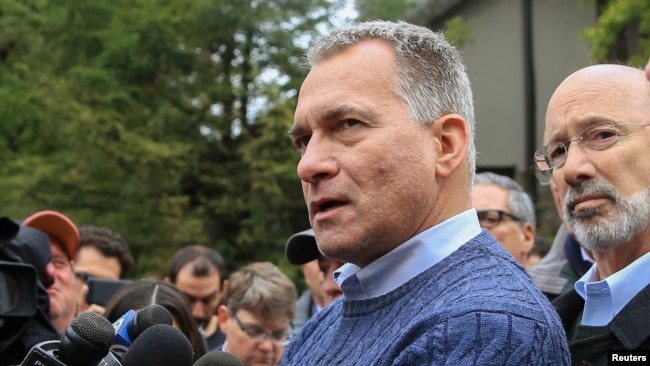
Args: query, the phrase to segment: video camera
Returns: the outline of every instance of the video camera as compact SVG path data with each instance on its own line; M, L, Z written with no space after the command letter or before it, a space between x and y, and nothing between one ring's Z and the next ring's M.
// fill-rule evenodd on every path
M49 298L45 288L39 280L45 272L45 267L51 258L51 252L47 235L37 230L20 226L10 219L3 216L0 221L0 364L18 364L32 346L42 341L59 338L58 334L49 321Z

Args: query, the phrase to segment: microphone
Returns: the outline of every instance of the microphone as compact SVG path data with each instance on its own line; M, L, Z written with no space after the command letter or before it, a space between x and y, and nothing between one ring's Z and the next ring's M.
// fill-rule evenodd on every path
M61 340L44 341L34 345L21 364L21 366L87 366L91 365L120 366L119 362L109 353L109 348L115 335L112 325L107 319L98 314L90 312L81 312L66 329Z
M189 341L185 335L175 328L166 324L157 324L149 327L136 338L122 358L122 366L192 366L193 358L193 349Z
M230 353L219 351L210 351L198 359L192 366L244 366L242 361L238 358Z
M58 353L58 358L63 362L69 366L82 366L95 365L101 361L108 353L115 334L112 324L105 318L97 313L89 312L83 312L78 315L66 329L64 334L60 342Z
M141 333L152 325L160 324L173 325L173 320L172 315L163 306L156 304L152 304L143 308L137 312L130 310L121 316L113 325L115 336L110 347L111 351L120 356L124 355L134 341Z

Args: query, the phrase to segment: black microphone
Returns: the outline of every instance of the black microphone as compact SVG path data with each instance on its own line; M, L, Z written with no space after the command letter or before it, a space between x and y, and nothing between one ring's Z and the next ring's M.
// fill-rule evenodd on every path
M120 364L117 360L109 354L109 348L115 335L112 324L105 318L98 314L90 312L81 312L66 329L61 340L46 341L39 343L33 347L22 362L21 366L90 366L99 364L107 366Z
M74 318L71 324L67 327L59 345L58 356L60 360L69 366L84 366L95 365L101 361L107 354L114 338L115 334L112 324L104 317L96 313L87 311L81 313Z
M111 351L120 356L124 355L134 341L141 333L152 325L160 324L173 325L173 318L169 311L161 305L156 304L152 304L143 308L137 312L130 310L121 316L113 325L115 336L110 347Z
M230 353L219 351L210 351L198 359L192 366L244 366L242 361L238 358Z
M134 341L129 349L122 358L122 366L192 366L193 358L193 349L189 341L185 335L175 328L169 325L163 324L157 324L150 327L143 332Z

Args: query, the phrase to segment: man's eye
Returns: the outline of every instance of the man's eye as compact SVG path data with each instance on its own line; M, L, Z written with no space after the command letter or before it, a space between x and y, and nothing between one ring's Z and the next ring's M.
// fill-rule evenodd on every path
M352 127L360 123L360 121L356 119L347 119L343 121L346 123L346 127Z
M566 154L566 148L564 144L550 148L548 154L551 160L557 159L561 157Z
M302 136L304 137L297 138L294 143L298 149L305 148L308 144L311 138L311 136Z
M55 268L64 268L68 266L68 262L62 259L53 259L52 262Z
M619 135L617 133L615 130L611 129L601 129L599 130L593 131L588 138L591 141L598 141L610 139Z

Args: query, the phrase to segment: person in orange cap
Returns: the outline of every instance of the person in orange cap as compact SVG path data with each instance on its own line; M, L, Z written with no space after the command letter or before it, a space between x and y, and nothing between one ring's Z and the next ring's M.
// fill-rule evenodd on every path
M76 298L74 291L74 282L73 261L79 246L79 233L75 224L67 217L59 212L47 210L37 212L23 220L21 224L41 231L48 234L51 248L52 256L46 267L45 275L42 281L47 290L50 300L49 315L52 324L61 335L74 318L76 312L75 308Z

